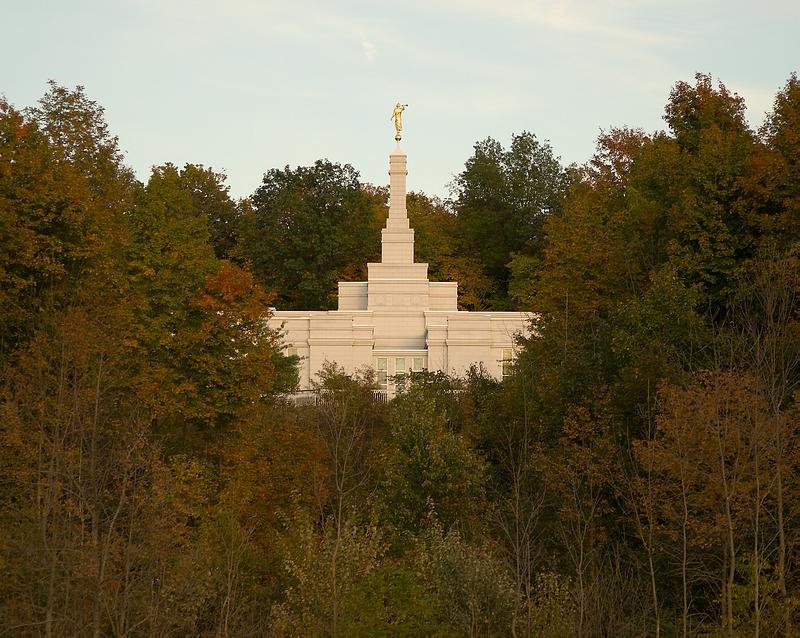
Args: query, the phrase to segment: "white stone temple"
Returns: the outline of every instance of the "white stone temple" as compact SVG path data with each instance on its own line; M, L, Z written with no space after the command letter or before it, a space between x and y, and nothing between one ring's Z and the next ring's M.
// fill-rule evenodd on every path
M427 274L428 264L414 262L414 231L409 225L406 206L407 157L400 147L399 142L389 158L390 204L386 226L382 231L382 254L380 263L368 263L368 280L364 282L338 282L338 309L327 311L275 311L269 322L270 327L283 330L286 353L300 356L299 390L308 390L326 361L334 362L350 373L363 366L373 366L380 385L391 399L394 394L396 377L428 369L461 376L474 364L481 364L491 374L500 379L508 372L508 363L512 360L516 333L528 334L530 315L522 312L459 311L457 307L457 282L429 282Z

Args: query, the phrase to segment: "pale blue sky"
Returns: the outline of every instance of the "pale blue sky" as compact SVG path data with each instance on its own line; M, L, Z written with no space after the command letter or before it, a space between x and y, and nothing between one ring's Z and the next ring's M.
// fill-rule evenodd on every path
M800 1L754 1L622 0L593 2L541 0L406 0L401 2L316 0L0 0L0 93L19 108L33 104L44 93L48 78L68 86L85 85L87 94L106 108L107 121L139 178L146 179L151 166L166 162L203 164L225 172L234 196L251 195L268 168L311 164L320 157L353 164L366 182L387 183L387 156L394 145L390 114L395 101L407 102L403 147L409 156L409 188L445 196L453 176L461 170L476 141L491 136L507 145L513 132L528 130L549 141L564 163L583 163L592 155L599 130L627 124L650 131L663 128L661 116L672 85L679 80L692 81L695 71L710 73L747 100L750 122L757 127L791 72L800 70Z

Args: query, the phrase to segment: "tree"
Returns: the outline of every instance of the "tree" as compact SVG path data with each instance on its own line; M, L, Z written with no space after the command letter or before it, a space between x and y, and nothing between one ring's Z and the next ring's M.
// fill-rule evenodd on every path
M781 213L777 221L775 232L779 241L778 246L785 249L785 242L796 241L800 234L800 186L800 106L800 81L793 72L782 90L776 96L773 110L768 116L760 132L760 136L772 153L768 157L774 161L765 160L759 172L761 188L757 192L761 199L772 202L776 200Z
M661 375L679 376L682 370L710 360L711 348L701 348L708 321L719 323L729 318L737 282L751 269L760 247L776 240L773 208L755 205L767 166L760 160L763 150L744 121L742 100L699 74L695 85L677 83L665 111L672 134L650 134L628 129L613 130L600 136L597 153L587 167L573 173L562 216L549 215L544 227L547 242L540 262L517 255L511 265L526 282L515 281L512 290L540 313L536 336L529 341L528 351L552 371L547 382L556 384L552 391L571 401L599 383L617 386L615 406L627 420L619 428L641 429L644 403ZM664 347L653 348L653 337Z
M119 267L119 256L125 247L126 235L123 215L130 192L130 174L121 164L115 138L109 137L102 116L102 108L85 98L81 86L71 92L51 82L51 91L41 100L42 108L20 113L4 101L0 101L0 303L4 309L0 317L0 361L31 335L31 330L47 313L56 312L78 297L88 299L96 297L99 288L109 285Z
M240 207L230 198L229 188L225 183L227 175L199 165L186 164L178 175L179 187L190 194L192 215L205 217L209 233L209 240L218 259L229 258L236 241L237 227L240 215Z
M154 409L159 429L174 443L195 444L194 435L209 435L230 424L239 410L261 401L280 389L272 384L278 379L287 386L293 385L290 362L278 352L276 334L265 326L271 299L255 282L252 273L215 257L210 241L207 216L198 214L193 199L196 193L186 185L186 180L197 177L197 169L188 166L182 174L171 164L154 168L147 185L137 194L136 203L129 220L133 238L128 249L126 282L135 308L136 324L128 338L139 353L140 373L136 380L136 389Z
M45 324L26 347L17 352L15 365L0 387L0 436L3 452L2 484L7 487L0 527L3 540L1 561L12 570L14 580L3 585L3 629L20 634L34 627L44 635L127 633L137 626L160 625L151 597L167 567L177 525L169 499L169 479L156 442L150 437L148 409L128 391L126 375L129 363L122 337L126 313L101 303L92 308L71 308Z
M487 494L492 504L490 516L485 517L491 522L492 534L502 549L513 578L515 589L522 602L523 617L530 625L536 612L537 571L549 549L542 520L548 491L542 477L540 449L543 437L538 415L529 392L527 381L530 373L517 363L513 367L512 375L499 382L482 370L470 369L463 398L467 437L486 460L488 465Z
M484 494L485 466L461 434L451 429L445 407L448 398L435 394L436 386L426 381L424 376L419 384L412 379L410 388L395 398L392 404L391 419L382 466L383 474L378 497L382 521L391 529L398 547L402 547L429 519L438 520L445 530L455 527L467 532L479 513Z
M548 143L539 142L533 134L524 132L512 137L511 146L507 151L496 141L490 138L475 144L474 155L467 160L464 170L454 179L453 188L455 198L454 207L469 249L480 258L496 292L491 305L506 307L509 281L508 263L515 251L537 256L543 248L542 224L548 215L560 213L566 182L566 175Z
M783 547L774 547L777 534L775 479L778 460L785 464L785 451L776 447L775 428L794 431L789 414L771 416L766 395L756 378L730 371L708 371L697 375L686 388L665 384L659 390L660 407L655 438L636 447L637 455L651 469L661 497L656 508L657 518L664 526L664 542L678 541L679 549L673 554L679 556L683 603L682 622L684 634L689 633L689 614L692 598L703 600L707 606L714 601L720 602L719 618L726 633L731 636L737 629L774 634L788 628L780 613L766 614L767 610L781 609L784 603L779 587L770 593L769 582L770 563ZM713 591L703 591L703 582L715 582ZM737 586L738 579L744 579L752 587L745 589ZM742 594L747 597L741 612L738 599Z
M407 201L408 213L411 227L415 230L415 261L429 264L429 278L434 281L458 281L458 308L466 310L480 310L486 308L493 291L491 279L485 274L480 258L472 253L466 242L459 218L436 198L430 198L421 193L408 193Z
M236 253L239 258L250 263L258 280L266 290L276 292L276 304L283 309L327 309L335 306L337 280L363 275L364 265L378 255L380 226L373 209L373 197L362 188L356 171L350 166L319 160L313 166L270 170L264 176L263 182L251 198L253 209L242 221L241 240Z
M791 612L787 604L786 565L789 552L787 537L787 472L790 467L794 442L794 419L785 415L800 384L800 316L798 312L798 296L800 292L800 266L796 249L784 254L769 254L757 260L751 277L742 284L734 310L735 324L741 333L734 336L735 350L738 354L736 363L751 372L759 381L764 391L773 427L769 428L772 439L769 444L773 456L775 512L778 538L777 567L778 586L784 601L784 622L788 634L792 624Z
M289 522L289 528L285 535L283 551L283 566L289 581L284 600L274 605L271 610L272 629L279 635L322 635L339 636L358 623L353 598L359 595L358 588L363 588L367 579L380 568L385 550L380 529L373 525L359 525L355 520L348 520L339 528L332 519L325 524L318 535L307 516L296 512Z
M738 279L746 271L761 245L775 233L771 220L776 211L759 209L759 198L751 195L761 163L753 161L759 153L756 137L746 123L744 99L735 94L731 94L721 82L715 89L710 76L697 73L694 86L679 81L672 90L664 118L670 127L684 167L683 176L673 187L675 207L669 223L674 229L674 239L669 246L670 258L688 285L699 284L708 298L708 311L719 319L727 315L729 301Z
M541 458L547 468L545 480L553 493L560 496L558 513L557 530L575 575L577 589L575 593L577 610L576 635L583 635L590 624L589 606L596 594L591 586L598 565L604 557L602 551L607 532L603 524L603 518L610 508L608 488L617 469L616 465L618 458L615 443L610 431L607 414L599 400L596 407L574 406L565 417L563 431L558 450L550 456Z
M357 525L367 518L366 506L376 487L377 448L385 417L385 405L377 401L374 391L374 376L371 369L349 376L334 364L326 364L319 376L319 381L316 387L316 403L305 408L304 415L325 455L314 469L313 476L318 503L317 514L323 525L324 538L320 540L325 549L326 588L330 588L328 625L332 634L336 635L341 618L345 594L351 584L352 570L360 567L347 564L346 553L354 534L374 535L376 544L378 532L374 530L363 530Z
M147 392L157 403L159 412L168 419L179 417L208 435L230 425L239 414L296 384L296 374L288 373L294 363L279 353L277 333L267 327L269 296L254 282L252 274L226 262L221 262L218 271L207 275L203 287L189 299L180 324L174 325L174 333L160 337L163 354L158 355L160 378L151 378ZM284 387L275 386L276 379L288 382Z
M448 627L436 618L436 600L418 574L406 567L386 564L361 579L348 597L344 614L343 635L357 637L383 637L446 636L451 635Z
M466 542L461 534L453 528L446 532L440 524L433 522L428 528L422 531L414 548L414 570L421 574L437 605L437 615L448 630L445 635L471 636L514 635L514 619L517 601L516 594L503 561L497 559L493 543L488 539L477 539L472 543Z
M123 155L119 148L117 137L110 134L104 118L104 108L85 95L83 85L70 90L50 80L50 89L39 101L38 106L26 109L26 116L37 124L52 145L59 150L61 160L67 162L86 178L95 196L100 197L105 205L118 205L130 195L130 188L134 181L133 172L123 164Z
M325 465L319 468L316 479L320 482L318 494L329 494L329 504L321 500L319 513L326 518L330 517L337 529L344 525L347 518L362 509L364 503L375 488L377 463L376 447L385 428L386 412L385 405L376 400L374 374L371 370L362 370L350 376L333 363L326 363L314 388L317 395L316 404L305 409L306 419L325 451Z

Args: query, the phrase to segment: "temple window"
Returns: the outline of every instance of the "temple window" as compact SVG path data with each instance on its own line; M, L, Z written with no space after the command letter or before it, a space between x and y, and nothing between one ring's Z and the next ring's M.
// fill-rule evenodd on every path
M386 389L388 385L388 372L387 361L388 361L386 357L377 357L377 364L376 368L377 372L377 383L382 389Z
M501 367L502 373L502 378L505 379L511 376L511 372L513 359L513 353L512 348L504 348L502 351Z

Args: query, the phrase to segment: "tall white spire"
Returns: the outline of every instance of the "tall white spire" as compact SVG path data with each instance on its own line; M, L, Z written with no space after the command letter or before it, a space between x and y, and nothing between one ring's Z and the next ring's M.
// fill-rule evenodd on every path
M407 157L398 143L389 158L390 196L389 219L402 218L407 218L406 195Z
M414 264L414 231L409 226L406 205L406 191L407 157L398 144L389 157L390 194L389 211L385 228L382 232L382 263L389 264Z

